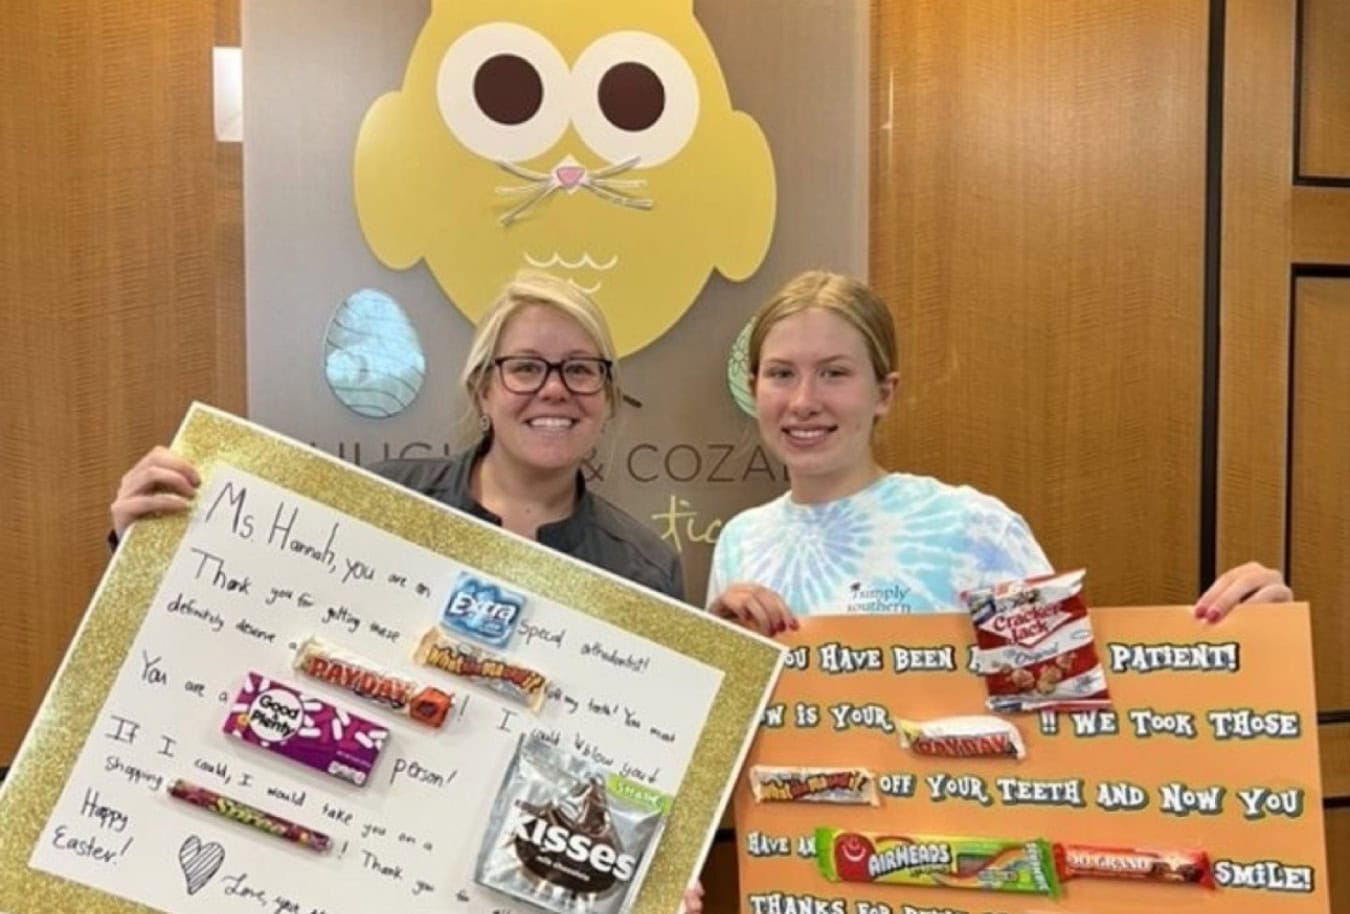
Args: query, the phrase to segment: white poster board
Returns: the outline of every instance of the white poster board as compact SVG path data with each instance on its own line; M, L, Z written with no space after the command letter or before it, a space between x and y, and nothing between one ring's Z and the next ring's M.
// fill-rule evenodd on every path
M416 912L495 912L525 914L533 908L474 884L473 869L502 777L522 735L533 733L643 785L676 796L675 813L633 910L670 913L697 868L778 667L780 649L682 606L222 414L195 406L175 447L202 466L204 481L189 519L155 521L133 528L107 575L0 802L0 815L36 799L24 786L40 759L44 714L71 716L70 702L81 703L92 725L58 740L73 758L24 861L31 870L92 888L94 895L181 914ZM383 748L366 783L360 787L222 733L241 686L252 672L386 727ZM549 677L548 697L537 712L479 685L415 663L412 654L466 575L525 597L516 634L502 654ZM296 645L312 636L456 697L444 727L433 729L364 701L337 685L308 679L291 667ZM166 790L179 777L331 837L332 848L324 854L175 800ZM95 692L71 679L81 644L98 645L98 660L110 666L107 689ZM137 591L150 594L124 648L116 643L117 613L136 613ZM28 914L23 897L0 880L0 904ZM292 480L271 470L298 461L309 465ZM218 439L233 442L210 455L198 446ZM163 570L147 585L144 569L158 560ZM175 525L176 543L165 551L167 527Z

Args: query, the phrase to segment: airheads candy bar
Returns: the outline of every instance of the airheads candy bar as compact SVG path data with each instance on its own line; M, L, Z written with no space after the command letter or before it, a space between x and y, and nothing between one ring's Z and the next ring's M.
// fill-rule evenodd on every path
M253 672L249 673L222 728L226 734L358 786L366 784L389 732L372 722L298 690Z
M546 697L547 679L538 671L512 663L482 648L451 637L439 629L433 628L423 636L415 653L415 661L485 686L512 700L538 711Z
M817 866L829 881L972 889L1058 896L1059 882L1052 845L1044 840L1015 841L992 838L944 837L857 832L832 828L817 828L815 834Z
M989 696L986 705L995 712L1015 712L1037 710L1082 710L1110 706L1106 679L1096 652L1088 609L1081 595L1082 570L1066 574L1011 581L961 594L971 617L978 646L971 659L970 669L984 676Z
M749 768L749 781L755 802L775 801L878 805L875 775L869 770L858 768L822 768L780 767L756 765Z
M370 702L381 705L420 723L436 728L443 726L453 703L451 695L439 689L423 685L413 680L379 668L371 662L354 654L341 651L314 636L301 644L292 663L297 670L315 679L344 689Z
M1194 850L1171 850L1140 848L1117 848L1083 845L1064 844L1058 846L1062 880L1082 877L1138 880L1180 884L1193 884L1214 889L1212 868L1207 852Z
M978 715L947 717L923 722L897 721L902 746L920 755L956 758L986 756L1024 758L1026 753L1020 733L1011 722L995 717Z

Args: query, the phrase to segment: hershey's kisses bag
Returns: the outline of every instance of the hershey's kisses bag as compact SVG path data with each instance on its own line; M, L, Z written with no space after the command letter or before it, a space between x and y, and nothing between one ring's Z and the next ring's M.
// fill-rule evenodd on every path
M646 865L659 839L669 809L670 797L611 773L580 756L560 750L539 737L523 738L499 790L475 870L475 882L557 914L623 914L636 896Z

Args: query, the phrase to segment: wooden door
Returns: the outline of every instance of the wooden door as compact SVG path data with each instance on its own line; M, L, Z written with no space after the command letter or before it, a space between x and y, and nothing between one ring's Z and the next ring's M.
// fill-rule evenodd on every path
M1329 862L1350 860L1350 616L1344 607L1350 586L1350 267L1350 5L1340 0L1227 0L1223 98L1223 233L1220 326L1216 551L1221 566L1249 557L1285 567L1296 594L1312 607ZM1333 911L1350 911L1350 877L1332 865Z

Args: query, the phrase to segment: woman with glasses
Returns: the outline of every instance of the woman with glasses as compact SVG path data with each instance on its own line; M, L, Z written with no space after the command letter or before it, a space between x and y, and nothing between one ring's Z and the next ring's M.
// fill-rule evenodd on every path
M476 444L456 457L394 460L371 467L373 471L420 493L679 600L685 595L678 555L651 530L585 487L581 463L595 448L607 419L613 416L620 401L613 342L602 313L585 294L564 281L540 272L523 272L508 284L476 330L461 376L475 420ZM189 463L161 446L153 449L124 476L111 509L115 538L139 517L186 510L201 478Z
M599 441L605 421L614 414L620 400L613 342L601 312L586 295L564 281L542 273L521 273L506 289L481 322L471 345L461 378L478 420L478 445L450 460L426 459L389 461L374 468L381 475L524 536L680 600L685 595L679 557L653 531L586 488L580 467Z

